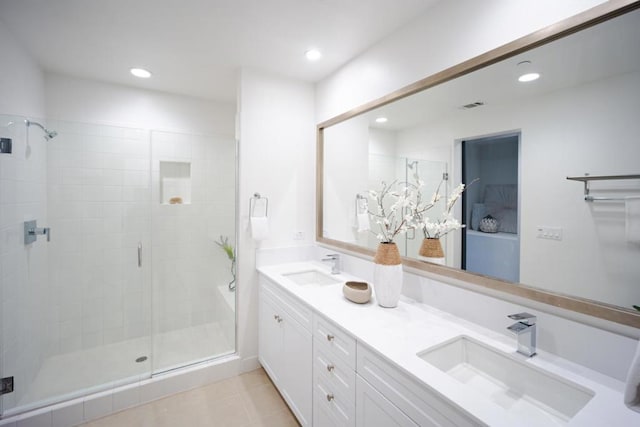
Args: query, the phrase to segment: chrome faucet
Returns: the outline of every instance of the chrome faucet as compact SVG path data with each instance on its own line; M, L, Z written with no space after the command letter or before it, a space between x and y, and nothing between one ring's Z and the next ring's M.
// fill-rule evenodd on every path
M509 318L518 322L506 328L517 335L517 352L531 358L536 354L536 316L529 313L524 312L522 313L508 315Z
M340 255L338 254L329 254L328 253L327 258L322 259L322 261L332 261L333 263L331 267L331 274L340 274L339 264L340 260Z

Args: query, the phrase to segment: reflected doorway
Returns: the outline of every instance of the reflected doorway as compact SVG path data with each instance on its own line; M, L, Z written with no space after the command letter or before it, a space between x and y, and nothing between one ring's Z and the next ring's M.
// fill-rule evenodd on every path
M494 136L462 140L462 181L467 184L478 178L477 182L469 186L463 194L462 204L464 228L462 238L462 269L473 272L513 282L519 282L520 237L519 226L520 209L519 202L519 173L520 133L511 133Z

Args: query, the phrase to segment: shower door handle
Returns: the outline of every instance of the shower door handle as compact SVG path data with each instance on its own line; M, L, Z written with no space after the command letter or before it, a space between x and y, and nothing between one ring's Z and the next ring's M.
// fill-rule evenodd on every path
M138 267L142 267L142 244L140 241L138 244L137 251L138 263Z

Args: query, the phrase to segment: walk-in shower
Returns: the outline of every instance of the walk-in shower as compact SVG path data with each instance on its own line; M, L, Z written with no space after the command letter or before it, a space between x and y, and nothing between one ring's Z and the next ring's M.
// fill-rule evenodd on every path
M3 154L0 178L0 323L0 378L12 378L13 391L0 396L3 417L143 380L164 372L229 355L235 351L235 293L229 287L234 271L236 236L236 151L234 138L128 128L0 115L0 137L13 141L12 153ZM24 221L37 219L38 226L52 229L50 242L43 238L24 243ZM27 137L34 126L45 133L44 139Z
M48 141L58 135L57 131L50 130L46 128L41 124L37 122L29 120L30 119L25 119L24 122L27 128L31 126L36 126L42 129L45 133L44 138Z

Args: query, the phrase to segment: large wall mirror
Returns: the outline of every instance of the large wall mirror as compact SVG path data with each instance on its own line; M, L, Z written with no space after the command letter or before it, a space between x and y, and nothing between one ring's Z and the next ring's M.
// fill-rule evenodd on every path
M443 196L462 182L471 184L457 203L453 214L466 226L442 238L445 255L445 267L420 261L417 252L423 237L422 231L409 232L396 241L408 266L640 328L640 282L640 48L640 11L638 1L621 7L610 2L455 67L318 125L318 242L372 255L377 244L375 223L357 220L367 207L372 208L368 190L380 188L381 181L403 183L418 177L423 181L423 198L430 199L438 185ZM538 73L539 79L520 83L520 75ZM436 205L430 212L436 217L444 207Z

